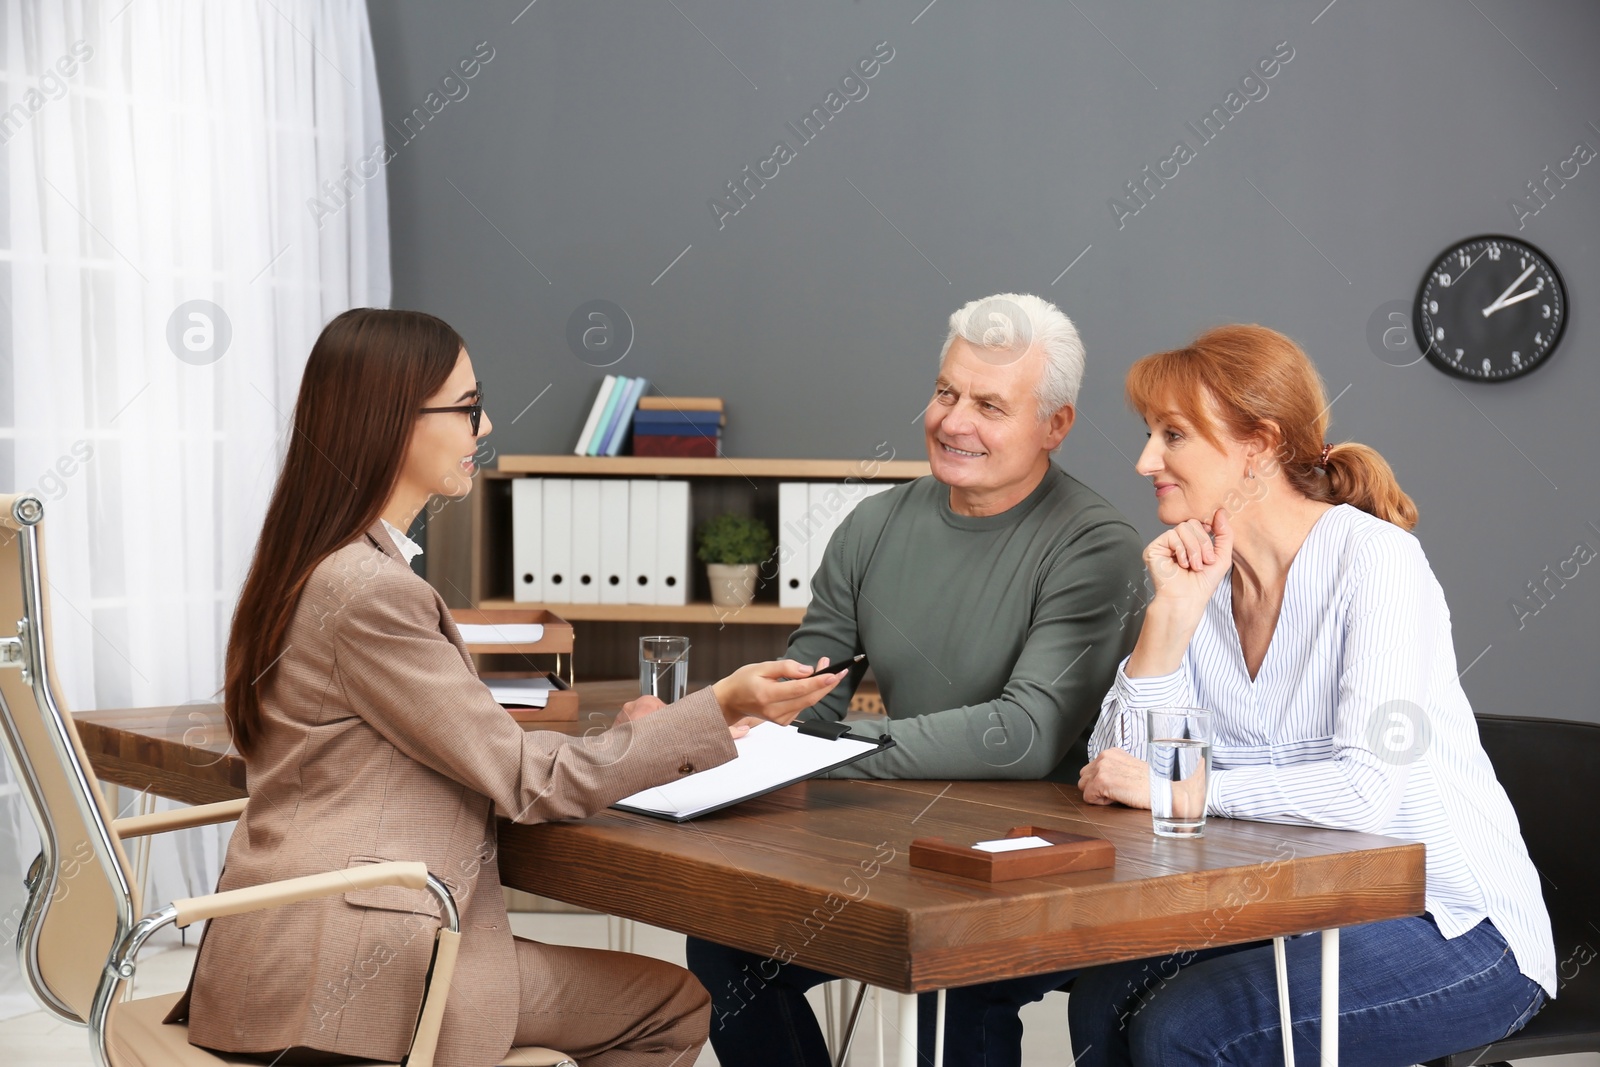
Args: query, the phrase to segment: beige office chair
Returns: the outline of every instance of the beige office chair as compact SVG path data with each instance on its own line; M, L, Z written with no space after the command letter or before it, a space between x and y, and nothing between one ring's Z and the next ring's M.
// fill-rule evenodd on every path
M134 975L138 950L158 929L382 885L427 889L440 902L442 919L420 1015L405 1064L409 1067L431 1067L459 945L459 916L449 889L420 862L384 862L176 901L145 916L122 843L144 835L238 819L247 801L242 800L114 820L68 713L56 690L50 641L48 586L42 542L43 503L36 497L0 495L0 737L40 832L43 847L25 879L28 897L18 929L17 952L27 981L44 1008L64 1021L88 1026L92 1056L98 1067L195 1067L258 1062L217 1054L188 1044L186 1026L161 1022L179 994L126 1000L122 990ZM510 1067L553 1067L573 1061L548 1049L514 1048L503 1062Z

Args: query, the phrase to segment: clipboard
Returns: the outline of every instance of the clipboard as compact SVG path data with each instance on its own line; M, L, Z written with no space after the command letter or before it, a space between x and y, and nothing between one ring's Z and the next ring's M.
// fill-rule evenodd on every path
M611 805L617 810L682 823L811 778L894 747L892 737L862 737L851 733L847 724L839 722L806 722L784 727L770 722L757 725L735 743L740 757L718 766L640 791Z

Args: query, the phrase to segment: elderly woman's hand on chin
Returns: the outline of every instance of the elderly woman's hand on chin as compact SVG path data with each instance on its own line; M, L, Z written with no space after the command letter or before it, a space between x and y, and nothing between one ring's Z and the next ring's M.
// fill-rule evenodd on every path
M1147 547L1143 557L1155 588L1155 595L1171 602L1185 602L1204 607L1232 565L1233 532L1225 509L1218 508L1209 524L1190 518L1162 534Z

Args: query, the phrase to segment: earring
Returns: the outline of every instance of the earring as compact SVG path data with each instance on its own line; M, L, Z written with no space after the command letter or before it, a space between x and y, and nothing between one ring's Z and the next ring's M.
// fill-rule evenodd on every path
M1249 465L1251 466L1247 466L1247 478L1251 480L1255 480L1255 473L1254 475L1253 465Z

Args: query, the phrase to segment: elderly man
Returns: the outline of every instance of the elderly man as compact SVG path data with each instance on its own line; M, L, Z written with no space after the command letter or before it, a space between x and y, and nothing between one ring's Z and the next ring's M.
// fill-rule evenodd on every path
M1110 504L1050 461L1073 425L1084 351L1071 321L1050 303L1032 295L1002 294L970 303L953 315L923 427L932 474L862 500L834 533L812 582L812 600L786 654L806 663L867 653L882 691L887 720L853 723L857 735L892 734L897 746L836 774L911 779L1074 779L1084 760L1082 740L1137 633L1124 608L1143 577L1141 537ZM803 992L832 976L690 938L687 961L713 997L712 1045L724 1067L825 1067L828 1052ZM947 1064L1021 1064L1021 1027L1017 1012L1070 977L1056 974L951 990L947 1002ZM854 678L803 715L838 719L846 712ZM931 1058L934 1014L930 995L920 1007L919 1045Z

